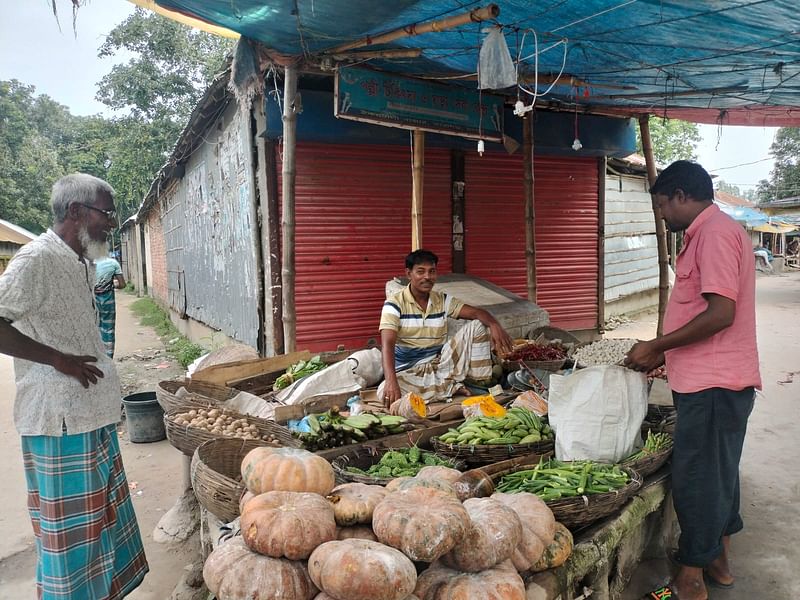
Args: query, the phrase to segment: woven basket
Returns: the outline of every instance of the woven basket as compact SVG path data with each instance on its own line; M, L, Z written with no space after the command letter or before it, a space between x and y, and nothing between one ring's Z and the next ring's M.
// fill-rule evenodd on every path
M371 446L359 446L351 451L332 460L331 464L336 474L337 481L341 483L355 482L373 485L386 485L395 477L373 477L347 471L347 467L351 466L364 470L377 463L384 454L398 448L378 448ZM463 471L466 467L465 462L451 459L451 467ZM424 454L435 454L425 450L420 450Z
M464 461L472 466L484 465L533 454L544 454L554 450L554 440L549 440L525 444L470 445L460 444L452 444L441 442L438 437L433 437L430 442L435 452L440 455Z
M674 406L670 406L654 404L648 404L648 409L644 421L644 426L656 432L666 432L674 435L675 426L677 419L677 411Z
M622 462L621 465L634 470L644 478L656 471L664 465L671 455L673 449L673 445L671 442L667 447L657 452L648 454L636 460L627 460Z
M216 438L203 443L194 452L191 463L191 481L194 492L201 505L225 523L231 522L239 516L239 501L245 487L241 480L241 463L247 453L254 448L264 446L264 442L257 440L247 440L236 438Z
M548 506L554 514L555 519L571 529L579 529L614 513L624 505L641 487L643 479L639 473L626 465L623 469L627 472L631 479L626 486L618 490L601 494L584 495L579 497L565 498L547 502ZM503 476L517 471L530 469L530 465L493 473L491 477L496 486Z
M239 391L232 388L201 382L193 382L189 380L168 380L159 382L156 388L156 398L166 413L190 405L210 405L224 402L234 397ZM183 386L189 394L180 397L175 394Z
M167 438L173 446L188 456L193 456L194 451L205 442L216 439L242 439L210 433L204 429L187 425L179 425L175 420L176 416L186 410L180 409L165 413L164 419ZM291 435L288 429L273 422L232 411L224 410L225 414L231 415L235 418L243 418L250 424L254 424L257 428L260 435L271 435L279 442L281 446L297 448L302 447L301 443ZM266 445L263 441L261 445Z

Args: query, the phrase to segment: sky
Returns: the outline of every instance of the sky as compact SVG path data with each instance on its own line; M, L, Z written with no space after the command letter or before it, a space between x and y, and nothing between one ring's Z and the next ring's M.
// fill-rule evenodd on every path
M98 59L97 51L107 33L134 11L134 5L124 0L92 0L78 12L77 37L73 34L70 1L57 0L61 32L49 7L51 0L23 0L5 6L0 24L0 80L15 79L35 86L38 93L44 93L67 107L76 115L107 114L106 107L94 99L96 84L113 66L112 59ZM769 151L776 128L722 127L701 125L702 142L697 149L698 162L721 179L738 186L743 192L755 188L759 180L768 178L773 164Z

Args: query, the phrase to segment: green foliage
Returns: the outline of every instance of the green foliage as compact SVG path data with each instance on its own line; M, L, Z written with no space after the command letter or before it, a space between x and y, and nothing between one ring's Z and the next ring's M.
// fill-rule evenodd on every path
M148 11L137 9L133 14L111 31L99 49L99 57L111 57L121 53L132 57L125 63L116 65L98 84L97 99L118 113L111 122L112 130L108 151L109 158L108 179L117 192L118 209L124 220L135 212L147 192L154 177L166 160L192 110L216 73L220 71L232 46L232 41L192 29Z
M146 297L132 302L131 309L134 314L139 317L141 325L152 327L166 345L167 352L185 368L195 360L207 351L201 346L193 343L179 333L169 318L168 314L162 309L150 298Z
M697 146L702 139L697 124L676 120L668 120L657 117L651 116L649 122L655 160L662 165L667 165L677 160L696 160L696 152ZM637 127L637 152L643 153L640 133Z
M769 179L760 181L757 190L758 201L767 201L800 195L800 144L800 128L779 128L769 152L775 157L775 163Z

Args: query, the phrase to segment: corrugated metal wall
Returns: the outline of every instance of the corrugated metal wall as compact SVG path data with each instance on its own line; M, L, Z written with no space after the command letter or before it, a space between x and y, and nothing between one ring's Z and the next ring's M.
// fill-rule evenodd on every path
M549 313L553 325L567 329L594 329L598 326L599 226L598 191L598 163L596 159L548 157L537 156L534 161L537 275L537 303ZM488 153L482 157L473 154L466 157L466 211L465 222L466 272L486 279L527 299L522 157Z
M605 302L615 302L635 294L657 289L659 284L658 259L657 245L651 199L645 177L606 175L605 228Z
M397 146L340 145L299 142L297 150L296 201L296 283L297 347L315 351L331 349L342 343L349 348L363 347L369 340L378 338L378 326L386 281L404 273L403 259L410 250L410 205L412 181L410 147ZM425 180L423 214L423 245L440 256L440 271L451 271L450 152L442 149L427 149L425 159Z
M255 259L255 242L251 230L251 194L253 187L253 175L250 160L250 131L248 122L233 103L217 123L205 135L205 142L192 156L186 166L186 174L180 181L173 196L162 201L162 221L166 245L169 303L178 312L220 330L228 336L258 348L259 327L258 308L261 300L258 296L258 276Z

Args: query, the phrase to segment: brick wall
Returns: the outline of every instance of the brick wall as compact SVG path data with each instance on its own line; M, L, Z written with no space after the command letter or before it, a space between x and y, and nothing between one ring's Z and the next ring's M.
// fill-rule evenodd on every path
M168 303L167 268L165 242L159 207L153 207L148 214L149 241L151 262L148 266L147 277L150 294L166 306Z

